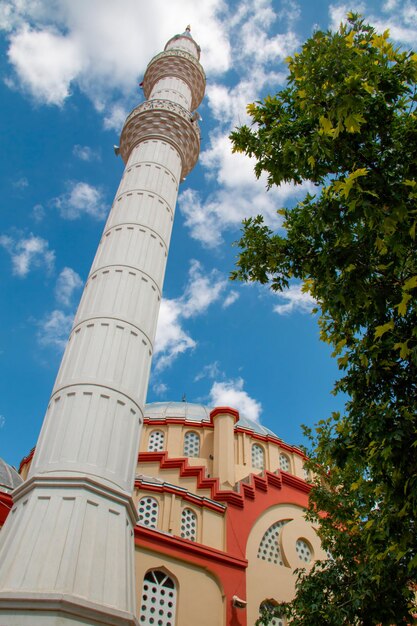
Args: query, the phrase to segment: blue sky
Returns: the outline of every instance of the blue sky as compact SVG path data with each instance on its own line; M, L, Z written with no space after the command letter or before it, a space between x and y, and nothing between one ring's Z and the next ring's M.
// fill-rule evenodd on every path
M329 351L318 339L317 319L311 314L311 303L296 287L282 297L259 287L231 283L228 279L237 250L232 247L244 217L262 212L271 226L280 229L277 208L294 205L309 188L308 182L296 189L289 185L266 192L264 180L255 181L252 162L241 155L232 155L227 137L232 128L246 121L246 104L283 87L286 74L285 57L294 53L315 28L336 27L349 9L358 10L381 31L389 27L392 37L402 46L416 49L417 9L413 1L362 2L354 5L306 0L240 0L225 2L218 0L153 0L152 4L137 0L0 0L1 79L0 84L1 177L0 276L0 456L16 466L35 444L69 330L124 164L112 152L127 113L144 98L138 84L151 57L162 50L167 40L191 22L193 36L202 48L201 61L207 76L206 98L200 108L202 139L200 162L181 187L167 269L148 401L181 400L233 405L249 418L259 420L291 444L302 443L300 423L312 424L342 407L343 401L329 394L338 373Z

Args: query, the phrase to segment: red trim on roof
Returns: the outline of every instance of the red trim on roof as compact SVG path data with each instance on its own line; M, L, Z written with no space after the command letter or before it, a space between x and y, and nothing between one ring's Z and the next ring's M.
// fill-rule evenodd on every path
M301 479L280 470L276 474L265 470L262 475L252 474L238 484L240 491L224 490L220 489L218 478L207 478L205 466L190 466L187 458L169 458L167 452L141 452L138 457L138 463L158 462L161 469L177 469L180 477L195 477L197 489L210 490L210 498L215 501L224 502L240 509L244 507L246 498L253 500L257 492L267 492L269 487L281 489L284 484L301 494L308 494L312 486Z
M193 504L201 508L207 508L224 515L226 509L215 502L204 500L190 492L184 492L182 488L178 488L174 485L151 483L144 484L140 479L135 481L135 488L146 491L150 491L156 493L167 493L176 495L180 497L184 500Z
M20 474L24 465L25 465L31 461L34 455L36 447L33 447L30 451L27 456L22 459L20 463L18 473Z

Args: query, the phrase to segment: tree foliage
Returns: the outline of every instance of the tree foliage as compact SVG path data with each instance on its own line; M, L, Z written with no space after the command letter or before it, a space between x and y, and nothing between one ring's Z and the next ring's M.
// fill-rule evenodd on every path
M267 173L269 186L292 182L310 181L318 188L292 209L282 209L285 235L272 232L260 216L245 220L234 278L269 284L273 290L283 291L296 278L317 302L321 339L331 345L342 374L334 391L348 395L344 415L336 414L318 424L312 438L311 464L316 476L310 499L309 518L316 522L324 548L331 554L328 561L316 564L310 573L300 572L295 601L274 611L289 614L291 625L322 626L414 623L415 585L417 578L417 254L416 243L417 207L417 125L416 104L417 54L394 48L387 31L380 35L357 15L351 14L337 32L316 32L288 62L288 82L285 90L247 107L254 126L238 128L231 136L235 149L256 158L255 174ZM265 612L259 623L267 625L269 617Z

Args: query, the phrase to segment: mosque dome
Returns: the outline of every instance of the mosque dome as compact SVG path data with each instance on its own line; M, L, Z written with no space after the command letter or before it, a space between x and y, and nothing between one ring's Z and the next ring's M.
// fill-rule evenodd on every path
M13 467L7 464L4 460L0 458L0 490L8 492L13 490L19 486L23 482L22 478Z
M184 402L157 402L146 404L144 411L144 417L150 420L171 419L179 419L199 423L210 422L210 414L214 407L210 407L205 405L183 401ZM241 428L260 435L269 436L279 439L275 433L259 423L240 414L240 418L234 428Z

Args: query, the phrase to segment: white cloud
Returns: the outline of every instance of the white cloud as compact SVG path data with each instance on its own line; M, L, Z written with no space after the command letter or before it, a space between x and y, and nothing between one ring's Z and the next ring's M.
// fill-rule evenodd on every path
M42 346L47 347L51 346L61 350L65 348L72 325L73 319L73 314L67 314L60 310L54 310L42 320L38 322L39 329L37 335L38 341Z
M100 160L100 154L88 146L82 146L77 144L73 148L73 155L81 160L89 162L89 161Z
M20 277L25 277L33 268L44 267L48 272L53 269L55 257L55 252L49 249L49 243L44 239L31 234L27 237L23 237L18 240L5 235L0 236L0 246L7 250L11 257L13 274Z
M128 114L128 110L120 104L115 104L110 107L109 113L105 116L104 121L104 128L107 130L115 130L116 132L120 132L122 128Z
M283 60L289 55L293 53L300 43L299 39L295 33L290 31L283 33L279 33L272 37L268 37L267 33L260 27L248 21L243 26L241 35L242 47L240 51L243 58L250 59L256 63L264 63L270 61L275 61Z
M302 292L300 284L292 284L288 289L283 292L277 292L276 295L282 302L274 306L273 311L281 315L287 315L295 312L306 313L310 313L317 304L316 302L310 294Z
M168 387L165 383L159 382L157 382L152 385L152 388L155 394L162 396L168 391Z
M221 294L225 289L228 281L215 270L213 270L209 273L203 273L201 265L198 261L192 260L190 265L189 276L189 280L183 295L180 299L182 317L186 319L204 313L211 304L219 300Z
M287 25L293 25L301 16L301 10L299 4L293 0L282 0L280 9L278 13L279 19L284 20L289 24Z
M194 381L197 382L205 378L214 379L224 375L223 374L220 369L218 360L204 366L202 370L195 376Z
M139 3L135 0L124 0L122 11L119 3L109 0L90 0L86 2L75 2L71 0L52 0L46 4L35 0L11 0L7 6L0 9L0 28L9 33L9 60L20 84L38 100L50 104L62 105L70 94L72 85L77 85L94 103L99 109L113 100L115 90L125 94L134 90L137 80L143 73L150 58L162 49L167 40L188 23L195 25L194 36L204 50L204 63L206 70L212 74L226 71L231 65L230 45L223 13L226 9L223 0L207 0L198 4L193 0L155 0L149 4Z
M164 299L161 302L158 320L158 324L155 342L155 367L158 372L170 365L175 359L179 355L188 350L192 349L196 346L196 342L183 330L181 323L181 306L177 301Z
M244 71L240 82L233 86L227 86L223 84L214 82L208 83L205 96L213 116L219 124L226 125L230 131L232 126L250 123L250 119L246 112L247 104L257 99L261 90L267 85L269 91L273 90L285 81L286 73L268 70L261 66L251 68L250 74L246 76Z
M109 208L104 205L103 195L101 189L84 182L68 182L69 191L52 200L52 204L58 209L62 218L70 220L79 219L84 213L98 220L104 219Z
M398 0L387 0L383 6L382 5L382 10L385 12L389 12L395 10L398 5Z
M6 420L4 416L2 415L0 415L0 429L3 428L6 422Z
M289 202L304 196L308 190L313 192L313 187L309 182L296 186L287 182L266 191L266 176L256 179L253 169L255 161L242 154L232 154L230 141L226 135L211 136L211 145L201 156L201 163L206 169L208 178L215 178L220 187L203 200L196 190L187 189L179 197L179 207L185 218L185 225L189 228L191 237L199 241L204 247L213 248L223 243L223 233L228 230L239 231L243 218L263 214L266 223L273 229L279 228L283 219L277 214L277 210Z
M11 36L8 57L13 66L21 85L36 99L47 104L62 105L70 92L70 84L80 71L82 67L82 56L76 39L46 30L33 30L26 25Z
M57 301L62 305L67 307L71 305L72 297L75 291L83 286L83 282L79 275L71 268L65 267L58 276L55 288L55 296Z
M197 343L183 328L184 321L193 317L204 314L213 303L219 301L229 282L217 271L205 272L198 261L192 260L190 268L188 282L181 296L175 299L163 299L160 308L155 344L155 368L157 372L169 366L177 356L196 347Z
M262 409L262 404L253 398L243 389L244 385L244 380L240 377L222 382L215 381L210 391L210 404L213 406L228 406L238 410L241 416L255 421L259 421L260 416Z
M45 211L44 207L40 204L36 204L33 208L32 211L32 216L33 218L36 222L40 222L44 219L45 215Z
M223 302L222 306L223 308L227 308L233 304L239 297L239 293L236 291L232 290L227 296Z
M25 177L21 177L12 183L13 187L17 189L23 189L27 187L28 187L29 183L27 178Z

